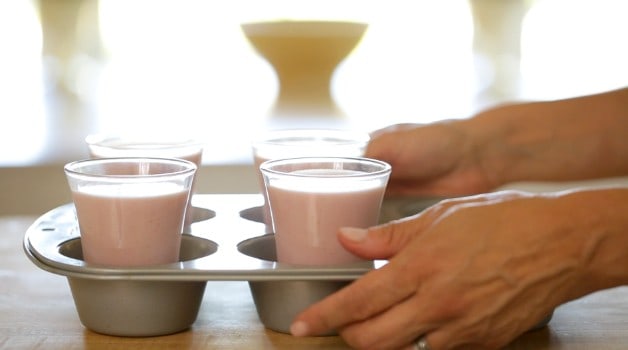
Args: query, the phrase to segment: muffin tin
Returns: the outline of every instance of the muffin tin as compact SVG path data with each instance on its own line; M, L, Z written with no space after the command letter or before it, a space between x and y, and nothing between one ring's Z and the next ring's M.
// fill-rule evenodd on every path
M207 281L234 280L248 281L260 319L267 328L287 333L292 318L302 309L368 271L374 264L358 264L335 267L298 267L281 265L275 261L274 236L266 233L262 218L263 196L253 194L238 195L195 195L193 199L194 220L188 232L183 233L179 263L156 266L129 268L112 268L87 264L82 259L80 237L73 204L67 204L54 209L37 219L25 234L23 244L26 255L41 269L67 277L80 320L87 328L100 333L122 336L153 336L177 332L188 328L196 319Z
M207 283L213 281L247 281L260 320L267 328L288 334L291 321L303 309L346 285L370 270L385 265L385 260L330 267L309 267L285 265L275 261L274 235L266 233L262 218L263 197L259 194L224 194L210 195L200 194L193 197L193 223L188 231L183 233L179 262L157 266L124 268L112 268L87 264L83 261L78 227L73 204L67 204L54 209L37 219L27 231L23 241L24 251L33 263L43 270L67 277L79 318L85 327L100 333L119 336L153 336L174 333L187 329L195 322ZM439 199L417 200L384 200L379 221L384 222L417 213Z

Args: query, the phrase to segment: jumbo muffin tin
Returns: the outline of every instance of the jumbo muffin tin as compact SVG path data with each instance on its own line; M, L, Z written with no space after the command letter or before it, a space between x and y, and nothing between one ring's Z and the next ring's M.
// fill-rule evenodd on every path
M275 261L274 236L266 233L262 218L263 196L255 194L235 195L195 195L193 199L194 221L187 233L183 233L179 263L135 268L111 268L87 264L83 262L78 225L73 204L67 204L54 209L37 219L25 234L23 245L26 255L41 269L67 277L80 320L88 328L100 333L123 336L151 336L177 332L188 328L196 319L207 282L221 280L248 280L260 320L267 328L288 333L291 320L302 309L345 285L384 261L331 267L299 267L283 265ZM395 212L397 207L384 204L382 211L382 221L404 214Z
M73 204L67 204L54 209L37 219L27 231L23 241L24 251L33 263L44 270L67 277L79 318L85 327L100 333L119 336L153 336L174 333L187 329L195 322L207 283L227 280L248 282L260 321L268 328L288 334L290 324L298 312L346 285L371 269L385 265L385 260L332 267L313 267L293 266L277 263L275 257L274 235L266 233L262 217L263 197L259 194L229 194L224 195L195 195L192 201L194 221L189 230L183 234L179 262L157 266L126 268L112 268L87 264L83 262L78 225ZM379 221L384 222L416 213L439 200L430 198L421 200L384 200Z

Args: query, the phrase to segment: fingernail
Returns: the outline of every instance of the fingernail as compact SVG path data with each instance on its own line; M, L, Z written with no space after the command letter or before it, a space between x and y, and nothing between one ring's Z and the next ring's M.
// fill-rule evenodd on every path
M291 325L290 330L291 334L294 336L300 337L307 336L308 334L308 326L305 322L301 321L296 321Z
M369 231L365 229L348 227L349 228L343 228L340 230L342 235L346 238L354 242L361 242L365 240L367 236L368 232Z

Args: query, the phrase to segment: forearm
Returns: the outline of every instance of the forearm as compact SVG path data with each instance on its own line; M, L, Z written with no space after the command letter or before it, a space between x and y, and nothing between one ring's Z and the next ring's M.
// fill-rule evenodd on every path
M473 152L493 185L498 186L516 181L566 181L628 175L628 88L606 93L584 97L556 101L525 103L497 107L481 113L475 117L459 123L475 142Z

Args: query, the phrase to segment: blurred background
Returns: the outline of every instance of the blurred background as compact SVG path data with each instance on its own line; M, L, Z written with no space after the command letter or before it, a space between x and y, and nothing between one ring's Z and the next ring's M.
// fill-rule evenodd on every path
M144 130L149 133L169 131L187 134L207 144L198 183L200 193L258 193L250 147L251 140L262 130L295 127L353 128L368 131L399 122L425 123L444 119L466 118L479 110L505 101L557 99L618 88L628 83L628 20L628 2L621 0L450 0L428 1L404 0L343 0L339 1L249 0L213 1L197 0L9 0L0 2L0 214L40 214L70 199L62 169L63 163L88 156L83 139L90 133ZM334 109L305 108L281 113L278 104L282 83L280 63L265 56L254 45L252 34L244 31L241 24L286 21L360 22L369 25L327 75L307 76L329 99ZM347 35L314 28L302 37ZM331 50L334 45L322 43L316 50ZM289 55L292 49L280 46L278 53ZM303 72L314 69L304 63ZM297 62L293 55L287 61Z

